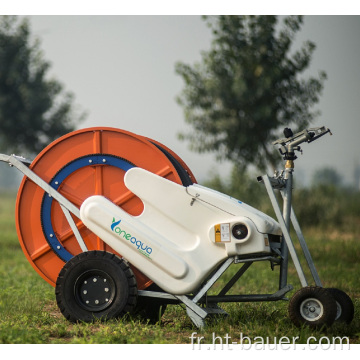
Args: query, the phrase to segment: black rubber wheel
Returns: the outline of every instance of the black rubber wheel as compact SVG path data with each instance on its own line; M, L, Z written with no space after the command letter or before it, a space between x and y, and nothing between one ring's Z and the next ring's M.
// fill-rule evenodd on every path
M353 320L354 314L354 306L352 301L350 297L343 291L339 289L335 288L329 288L326 290L330 291L336 302L337 308L337 312L335 320L337 322L344 322L348 324Z
M134 311L135 315L140 317L144 321L150 324L156 324L161 318L165 312L167 305L167 303L163 300L156 298L147 297L143 296L139 296L138 298L136 307ZM145 290L149 291L153 291L157 292L162 291L156 284L152 284Z
M60 272L57 280L55 293L58 306L65 318L72 322L82 321L87 322L92 322L96 319L108 320L108 319L120 317L133 310L136 305L137 297L137 285L135 277L127 262L114 254L103 251L88 251L75 256L66 263Z
M337 307L336 302L330 291L321 287L310 286L308 287L303 287L294 294L289 303L289 312L290 318L295 325L300 327L305 324L311 327L318 328L324 326L331 326L335 320L337 312Z

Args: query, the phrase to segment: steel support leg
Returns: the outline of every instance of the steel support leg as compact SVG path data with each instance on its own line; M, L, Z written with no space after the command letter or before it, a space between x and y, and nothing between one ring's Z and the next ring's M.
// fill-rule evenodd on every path
M297 254L291 239L287 224L285 222L284 218L282 214L277 200L270 182L268 175L264 175L262 178L266 187L267 191L273 207L279 223L288 249L291 256L299 278L301 285L304 287L308 285L306 278L301 265L298 258Z
M294 211L292 207L291 212L291 219L293 226L298 238L300 245L302 249L310 271L314 280L315 284L320 287L322 287L322 283L313 261L309 250L297 219Z

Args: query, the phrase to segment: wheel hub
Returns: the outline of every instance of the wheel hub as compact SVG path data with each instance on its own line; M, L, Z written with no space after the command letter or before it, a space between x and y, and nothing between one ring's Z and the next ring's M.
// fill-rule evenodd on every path
M303 318L308 321L315 321L322 317L324 310L322 303L317 299L315 298L310 298L303 301L300 306L300 312Z
M115 296L116 291L116 287L114 282L110 276L106 273L102 271L98 270L91 270L82 274L77 280L74 287L75 297L79 305L86 310L95 312L104 310L109 307L112 303Z

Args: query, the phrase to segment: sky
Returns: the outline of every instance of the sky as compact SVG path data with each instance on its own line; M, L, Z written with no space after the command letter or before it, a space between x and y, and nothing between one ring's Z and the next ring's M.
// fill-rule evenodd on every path
M201 52L210 49L211 32L199 15L189 16L180 15L166 16L41 16L29 15L32 33L40 39L45 59L51 62L50 74L64 84L65 89L74 93L76 104L89 115L79 127L105 126L116 127L152 138L163 143L174 151L186 162L200 182L209 177L214 171L226 178L231 168L229 163L217 163L213 154L198 154L189 150L187 142L181 142L177 137L178 132L191 130L185 123L183 110L176 101L184 86L182 78L175 73L175 64L179 61L192 65L201 60ZM328 76L323 93L317 107L322 113L311 126L327 126L332 130L333 136L326 136L311 144L303 144L304 153L295 163L297 174L303 183L309 182L315 170L326 166L336 168L347 183L353 182L354 165L360 165L358 142L360 131L360 72L358 68L360 53L360 16L313 16L307 15L293 47L298 49L306 39L313 41L317 46L310 67L305 76L317 76L318 71L325 70Z

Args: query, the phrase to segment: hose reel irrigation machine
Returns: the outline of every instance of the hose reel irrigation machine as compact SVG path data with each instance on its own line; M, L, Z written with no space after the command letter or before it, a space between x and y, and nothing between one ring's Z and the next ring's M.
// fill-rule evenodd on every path
M324 127L307 129L294 135L289 128L284 130L284 138L275 141L285 161L285 169L271 177L264 175L257 180L265 185L278 221L238 200L197 184L193 173L179 156L157 141L119 129L96 127L72 132L51 143L32 162L15 155L0 155L0 160L19 170L24 176L18 192L16 207L16 229L21 246L29 262L41 277L55 288L56 300L62 314L70 321L90 322L96 319L109 319L137 311L154 322L161 316L167 304L182 304L194 324L204 328L207 319L219 314L227 314L218 304L229 302L241 302L286 300L285 295L294 288L287 283L288 261L290 255L302 286L291 298L289 304L289 317L296 325L329 326L335 321L351 322L355 308L348 295L341 290L323 288L291 204L295 151L301 151L300 144L313 142L331 131ZM260 261L270 262L272 268L279 264L279 287L273 294L227 294L251 265ZM315 285L309 286L290 235L291 222L297 236ZM209 294L210 289L233 263L240 267L217 295ZM284 204L281 210L274 190L279 190Z

